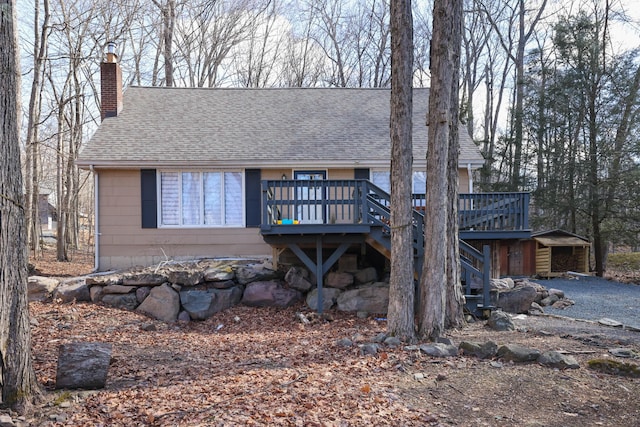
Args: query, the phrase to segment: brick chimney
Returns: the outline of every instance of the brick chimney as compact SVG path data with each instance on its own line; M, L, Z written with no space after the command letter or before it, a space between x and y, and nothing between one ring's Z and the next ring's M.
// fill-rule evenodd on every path
M115 42L108 42L107 49L106 60L101 63L101 120L110 117L115 117L119 114L123 107L122 94L122 76L121 69L117 61L116 46Z

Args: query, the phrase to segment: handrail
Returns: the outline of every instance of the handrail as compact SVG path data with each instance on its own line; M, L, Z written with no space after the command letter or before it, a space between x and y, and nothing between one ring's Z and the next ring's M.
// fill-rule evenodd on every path
M263 199L262 224L278 224L278 220L292 220L300 223L331 224L360 223L369 221L376 222L375 214L382 215L381 212L371 212L370 202L377 201L381 206L375 206L374 211L380 211L382 207L388 208L390 203L389 194L379 187L367 180L272 180L262 182ZM458 209L460 231L520 231L529 229L528 205L530 195L526 192L499 192L497 193L484 193L460 194ZM423 194L412 194L412 203L418 214L424 211L427 202ZM414 222L420 220L414 215Z
M459 243L461 266L461 280L464 284L466 296L476 294L478 289L482 289L481 300L481 304L483 308L491 308L492 304L490 298L490 261L491 257L489 245L484 245L482 252L478 250L460 238Z

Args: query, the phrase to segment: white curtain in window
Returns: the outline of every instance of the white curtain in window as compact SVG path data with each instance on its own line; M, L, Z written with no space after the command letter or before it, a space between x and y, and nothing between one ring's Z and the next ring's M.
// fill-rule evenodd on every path
M222 225L222 174L218 172L207 172L203 174L204 190L204 221L206 225Z
M179 173L175 172L163 172L161 175L161 224L166 225L179 225L180 215Z
M200 199L201 193L201 182L200 173L196 172L182 172L182 219L184 225L197 225L201 224L201 203Z
M243 206L242 187L242 174L239 172L224 172L224 181L225 189L224 193L225 201L225 225L243 226L243 214L242 210Z

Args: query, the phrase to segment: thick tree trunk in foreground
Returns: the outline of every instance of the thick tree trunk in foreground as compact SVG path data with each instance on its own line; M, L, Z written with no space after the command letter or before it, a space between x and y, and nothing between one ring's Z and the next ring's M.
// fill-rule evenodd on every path
M390 132L392 145L391 150L391 267L388 318L388 333L406 341L412 341L415 335L414 328L414 281L412 209L411 198L412 166L412 83L413 61L413 31L411 5L411 0L391 0L391 11L392 87L391 94Z
M447 288L446 297L445 328L456 328L464 325L464 308L465 300L460 278L459 233L458 211L459 177L458 167L460 146L459 141L459 127L458 123L459 111L459 77L463 23L463 8L462 1L454 1L452 5L450 58L452 74L451 89L449 150L448 159L448 187L449 213L447 220L448 235L452 237L447 248Z
M0 385L3 404L22 412L30 406L32 399L39 391L31 358L31 342L27 295L27 258L25 213L23 191L18 124L19 99L19 79L17 53L17 38L15 32L15 6L13 0L0 0L0 83L0 160L0 242Z
M462 0L436 0L434 4L433 19L433 34L431 48L431 69L432 75L428 119L427 182L425 221L425 257L420 286L421 300L419 323L419 334L421 338L435 339L444 332L448 284L447 279L449 269L447 262L449 248L456 236L451 235L448 229L448 223L451 212L449 196L449 148L452 126L457 126L457 117L452 117L451 103L454 95L452 91L455 85L457 91L457 82L453 79L459 74L452 72L460 52L459 39L453 36L460 24L453 21L462 17L454 12L460 9Z

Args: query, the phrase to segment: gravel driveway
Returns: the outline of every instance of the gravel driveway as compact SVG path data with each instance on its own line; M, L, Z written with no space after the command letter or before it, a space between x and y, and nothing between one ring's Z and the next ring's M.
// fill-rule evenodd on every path
M607 318L615 320L625 325L640 328L640 285L618 283L595 277L579 277L571 279L561 278L556 278L549 280L533 280L546 287L562 290L567 298L575 301L576 304L565 309L554 309L550 307L544 307L545 313L555 314L578 319L597 320Z

